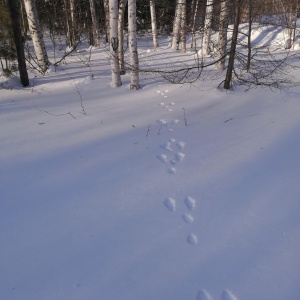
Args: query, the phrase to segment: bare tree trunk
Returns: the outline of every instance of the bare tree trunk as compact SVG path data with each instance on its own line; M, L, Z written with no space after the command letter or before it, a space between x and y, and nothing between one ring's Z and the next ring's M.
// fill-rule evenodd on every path
M234 64L236 49L238 34L239 25L240 21L240 15L241 7L240 9L241 0L235 0L235 16L233 32L232 36L230 52L228 65L225 79L224 84L224 89L230 89L231 85L232 77L232 73L234 68Z
M18 62L18 66L20 77L21 82L24 87L28 86L29 84L29 80L26 66L26 62L24 50L24 45L22 39L22 34L20 22L20 11L19 13L20 5L19 0L8 0L8 6L13 29L14 38L17 54Z
M35 4L36 3L32 0L24 0L25 8L28 20L29 29L35 51L36 56L38 65L41 70L42 73L45 73L49 66L49 61L44 41L42 32L40 27L39 20Z
M292 4L290 4L290 9L289 9L287 21L288 21L288 38L286 42L285 49L291 49L294 43L293 35L294 27L294 22L293 20L294 18Z
M186 0L182 0L181 17L181 49L183 53L186 52Z
M70 10L69 0L64 0L64 6L65 22L66 40L66 42L67 46L72 47L74 46L74 39L72 34L71 27L70 12L69 14Z
M94 0L89 0L90 5L90 9L92 21L93 35L93 42L95 46L100 46L100 37L98 23Z
M213 4L213 0L207 0L206 12L205 19L204 28L204 32L202 54L203 55L205 56L210 54L211 50L210 44L211 42L211 32L212 20Z
M285 1L281 0L280 3L282 9L286 27L287 27L287 31L288 37L285 42L285 49L291 49L293 45L293 26L294 24L293 19L294 13L293 0L287 1Z
M182 0L177 0L177 4L176 7L174 20L173 27L173 31L172 46L172 50L178 50L179 42L179 37L181 21L181 12L182 6L181 4Z
M199 2L200 1L196 0L193 16L192 25L192 34L191 45L191 49L196 49L196 44L195 33L196 19L198 11L199 3Z
M252 0L248 0L248 29L247 46L248 50L247 61L246 68L248 73L250 69L251 59L251 53L252 48L251 41L252 23Z
M78 30L77 25L78 27L78 20L77 15L75 10L76 4L76 0L69 0L70 2L70 12L71 20L70 29L72 33L73 40L72 41L72 46L73 46L78 42L80 38L79 37Z
M292 36L293 44L292 46L294 50L296 40L296 36L297 22L298 17L297 16L299 9L299 3L297 0L296 5L296 9L295 7L296 13L296 15L294 15L293 22L293 32Z
M190 14L188 20L188 24L189 28L192 28L193 23L193 19L196 6L198 4L198 0L192 0L190 6Z
M122 84L120 74L118 55L118 0L109 0L109 9L110 15L109 13L110 29L110 57L111 61L112 77L112 87L120 87Z
M118 44L118 54L120 69L120 74L123 75L127 72L125 71L124 56L124 16L126 4L128 0L120 0L119 3L118 22L118 37L119 35Z
M153 41L153 45L154 49L157 49L159 46L157 36L157 24L156 19L155 4L155 0L150 0L150 5L151 23L152 33Z
M291 36L292 42L292 47L294 50L295 46L296 38L297 25L297 21L299 14L299 5L300 1L298 0L292 0L292 14L293 16L292 21L292 32Z
M106 42L109 42L110 40L110 15L109 4L109 0L103 0L105 20L105 28L106 38Z
M219 27L218 46L218 52L217 59L218 61L216 65L217 69L222 70L226 69L225 68L225 61L227 42L227 37L228 17L228 0L224 0L221 2L220 21Z
M138 73L139 64L137 47L136 30L136 0L128 0L128 28L129 48L130 54L131 76L131 80L130 89L134 89L137 90L140 88L139 81L139 71Z

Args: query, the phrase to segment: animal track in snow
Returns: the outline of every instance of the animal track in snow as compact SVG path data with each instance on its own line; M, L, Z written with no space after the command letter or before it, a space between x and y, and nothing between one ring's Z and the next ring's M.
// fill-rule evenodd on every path
M164 106L167 110L172 111L171 107L175 105L175 103L173 102L170 103ZM166 97L166 96L165 95L165 97Z
M196 204L196 200L193 198L189 196L187 196L184 201L185 204L188 209L188 210L192 211L195 208Z
M180 121L177 119L176 119L170 122L172 123L169 124L173 125L178 124Z
M161 119L156 121L161 124L163 126L167 126L168 124L168 123L165 119Z
M176 211L176 203L175 199L174 199L170 197L168 198L166 198L163 202L164 205L168 210L172 212Z
M172 167L168 169L168 173L171 174L175 174L176 173L176 169L173 167Z
M180 150L168 161L168 154L162 153L157 155L157 159L165 164L169 165L167 171L170 174L175 174L176 170L175 166L179 163L182 162L186 155L182 152L186 145L186 143L182 141L177 141L173 138L169 138L169 140L165 143L160 145L160 148L164 150L170 152L174 152L174 147ZM173 126L177 125L180 121L177 119L169 120L161 119L157 121L160 125L159 134L162 127L166 127L171 133L174 129ZM174 198L168 197L163 201L163 205L171 212L176 212L176 202ZM183 201L188 210L191 211L195 208L196 202L192 197L188 196ZM187 244L194 245L198 244L198 236L194 233L190 233L186 237ZM194 217L189 213L183 213L181 216L183 223L184 221L187 225L194 222ZM168 104L162 102L158 104L167 110L171 112L172 108L175 104L173 101ZM200 290L197 300L211 300L208 297L204 298L205 292ZM166 89L164 92L158 91L156 92L159 94L166 97L164 93L168 92Z
M203 290L199 290L196 297L196 300L213 300L213 298L206 290L202 289ZM233 295L233 293L232 292L228 290L224 290L221 295L221 300L237 300L237 297Z
M169 164L168 173L171 174L175 174L176 172L176 168L174 167L184 159L185 155L184 153L179 152L175 154L173 158L169 160L168 155L164 153L158 154L156 157L160 162ZM169 152L173 152L172 144L176 143L174 139L170 139L170 141L165 143L159 146L164 150Z
M171 143L169 142L166 143L161 145L161 148L169 151L172 152L173 150L171 147Z
M178 152L170 159L169 159L167 154L166 153L162 153L156 156L158 160L159 160L164 163L168 163L170 167L169 167L167 172L170 174L175 174L176 172L175 166L179 163L185 158L185 154L182 152ZM177 142L175 138L169 138L169 140L165 143L160 145L160 148L164 150L169 152L173 152L175 147L179 148L181 151L185 147L186 143L182 141ZM178 120L174 120L170 122L165 120L166 119L161 119L157 121L161 124L161 128L163 126L169 126L171 127L171 124L176 124ZM171 128L167 128L170 130L174 130Z
M175 102L171 102L167 104L165 102L161 102L160 104L159 102L159 105L167 110L167 111L172 112L173 110L172 108L175 104ZM168 90L164 90L163 92L159 91L157 91L158 94L162 96L162 97L166 99L167 98L169 97L165 94L168 93Z
M157 124L158 123L162 126L168 127L169 131L173 131L173 130L172 126L177 124L181 121L177 120L178 119L168 121L164 119L159 119L161 120L157 120Z
M161 92L160 90L155 91L159 94L169 93L168 92L168 90L165 90Z
M187 242L192 245L196 245L198 243L198 239L196 235L192 233L190 233L187 237Z
M168 159L167 160L167 155L163 154L160 154L156 156L158 160L159 160L163 163L166 163Z
M222 293L221 298L223 300L237 300L237 297L235 295L234 296L232 292L228 290L224 290Z
M184 159L185 155L184 153L180 152L179 152L175 154L174 160L178 162L180 162Z
M182 215L182 218L185 223L191 223L195 220L194 219L190 214L186 213Z
M164 206L170 211L172 212L176 211L176 202L174 198L168 197L163 202ZM191 245L195 245L198 244L198 238L196 234L195 233L191 233L187 235L186 239L187 243ZM183 221L187 224L194 222L194 217L189 213L183 213L181 217ZM189 196L185 198L184 202L189 209L191 210L194 208L196 201L192 198Z
M180 150L183 150L186 144L187 143L180 141L182 142L177 142L176 145Z
M207 291L202 289L203 290L199 290L197 294L196 300L213 300L211 296Z
M156 93L157 93L163 97L163 98L167 98L168 96L165 94L168 93L168 90L161 91L157 90Z
M171 166L172 165L176 165L178 162L176 160L172 159L170 161Z

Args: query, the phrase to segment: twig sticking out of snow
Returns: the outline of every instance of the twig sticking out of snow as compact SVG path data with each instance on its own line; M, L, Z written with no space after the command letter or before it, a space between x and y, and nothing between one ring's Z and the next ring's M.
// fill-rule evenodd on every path
M149 125L147 129L147 132L145 137L148 137L150 130L151 125Z
M67 71L62 68L62 69L73 81L78 94L80 98L80 103L82 110L83 113L86 117L87 115L87 114L83 105L83 99L78 87L78 85L76 83L75 78L72 77Z
M182 108L184 112L184 121L186 127L188 125L186 116L186 112L185 108Z
M76 120L76 117L75 116L71 114L71 112L59 114L55 114L51 113L46 110L40 109L36 107L34 108L41 112L44 112L52 116L58 117L61 116L69 115Z

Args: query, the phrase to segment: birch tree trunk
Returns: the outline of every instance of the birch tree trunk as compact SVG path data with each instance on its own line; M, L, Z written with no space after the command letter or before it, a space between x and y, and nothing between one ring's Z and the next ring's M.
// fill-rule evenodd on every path
M119 2L118 21L118 38L119 36L118 43L118 54L120 69L120 74L123 75L127 72L125 71L124 58L124 16L126 4L128 0L120 0Z
M228 14L228 9L227 4L228 6L228 0L224 0L221 2L220 21L219 27L218 44L218 48L217 59L218 61L216 65L217 69L222 70L226 69L225 68L225 60L226 52L227 40Z
M155 0L150 0L150 5L151 23L152 33L153 41L153 45L154 49L157 49L159 46L157 36L157 26L156 17L155 4Z
M20 77L21 82L24 87L28 86L29 84L29 80L26 66L26 62L24 50L24 45L22 39L22 34L20 22L20 12L19 14L20 5L19 0L8 0L8 6L13 29L14 38L17 54L18 62L18 66Z
M203 38L202 55L204 56L209 55L211 51L210 45L211 41L211 30L212 20L213 4L213 0L207 0L206 9L205 21L204 26L204 34Z
M42 32L40 27L39 20L34 0L24 0L24 3L27 16L28 20L29 29L35 51L36 56L38 65L42 73L45 73L49 66L49 61L44 41Z
M91 16L92 20L93 36L93 41L95 46L100 46L100 42L98 22L96 13L95 4L94 0L89 0Z
M193 13L192 28L191 32L192 31L191 48L192 49L196 49L196 44L195 33L196 19L198 11L199 3L199 1L197 0L195 4L195 7Z
M173 31L172 46L172 50L178 50L179 43L179 39L181 20L181 10L182 6L181 4L182 0L177 0L177 4L176 7L174 20L173 27Z
M131 76L131 80L130 89L134 89L137 90L140 88L139 81L139 74L138 70L139 64L137 47L136 28L136 0L128 0L128 28L129 48L130 54Z
M109 8L110 40L110 55L112 74L112 87L120 87L122 84L120 74L120 72L118 54L118 0L109 0Z
M186 0L182 0L181 17L181 49L183 53L186 52Z

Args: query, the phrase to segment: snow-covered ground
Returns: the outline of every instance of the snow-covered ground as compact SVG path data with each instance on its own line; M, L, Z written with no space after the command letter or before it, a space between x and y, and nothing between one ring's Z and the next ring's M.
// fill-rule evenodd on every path
M300 184L300 88L295 88L288 93L259 88L244 92L242 87L226 93L217 89L220 80L207 79L190 85L172 85L157 75L147 74L141 77L142 90L129 91L129 74L122 77L123 87L115 89L110 88L110 67L105 49L92 49L91 53L82 45L79 51L67 57L65 63L43 77L31 72L31 88L22 89L17 80L1 78L0 109L0 299L15 300L113 300L117 299L134 300L300 300ZM193 59L193 54L170 53L167 39L162 39L159 51L149 51L152 42L141 38L141 66L163 66L173 62ZM266 37L254 37L265 43Z

